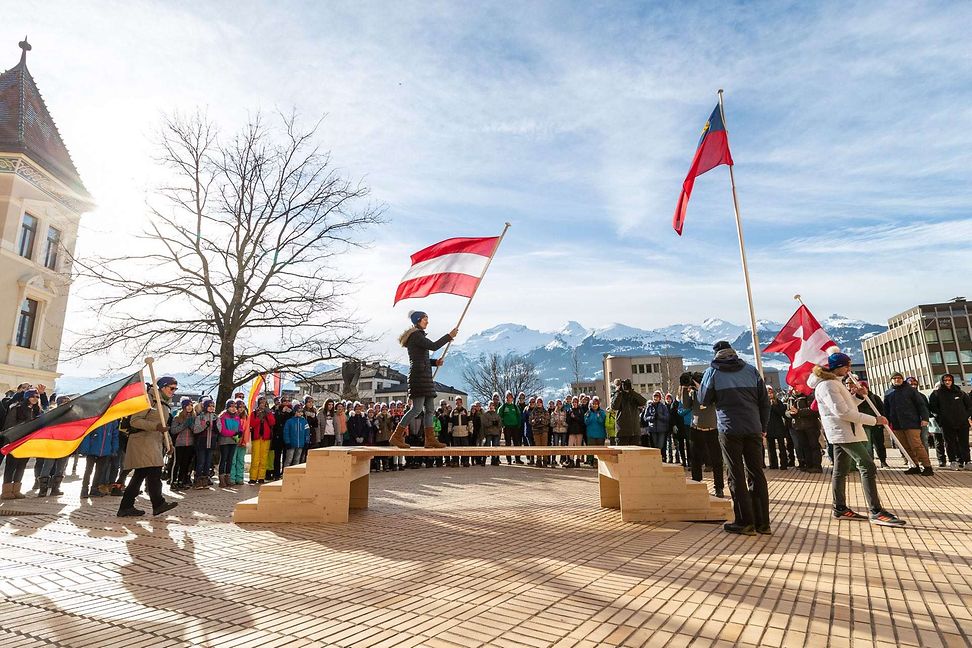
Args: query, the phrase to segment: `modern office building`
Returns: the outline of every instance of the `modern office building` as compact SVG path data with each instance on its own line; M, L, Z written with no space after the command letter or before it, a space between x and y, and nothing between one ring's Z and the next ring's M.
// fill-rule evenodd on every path
M638 356L630 356L605 354L603 360L603 373L609 391L612 384L616 380L630 379L634 390L642 394L651 394L654 390L658 389L664 392L670 391L674 393L678 386L678 378L684 370L683 356L644 355Z
M965 297L941 303L919 305L888 319L888 330L863 341L862 346L868 379L874 390L881 391L889 385L891 375L897 371L917 379L922 390L933 389L943 373L953 373L956 385L967 386L972 378L972 324L970 306Z
M54 387L71 277L70 259L73 255L81 215L93 209L93 204L33 78L27 68L27 54L31 47L25 40L19 44L22 51L19 63L0 75L0 305L0 393L25 382Z

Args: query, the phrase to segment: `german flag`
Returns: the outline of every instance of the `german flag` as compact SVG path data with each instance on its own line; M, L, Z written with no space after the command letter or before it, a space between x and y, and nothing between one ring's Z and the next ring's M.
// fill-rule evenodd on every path
M66 457L76 450L85 436L98 427L107 423L151 408L140 370L125 378L82 395L65 404L49 410L33 420L5 430L0 437L0 453L18 458L30 457L52 459Z

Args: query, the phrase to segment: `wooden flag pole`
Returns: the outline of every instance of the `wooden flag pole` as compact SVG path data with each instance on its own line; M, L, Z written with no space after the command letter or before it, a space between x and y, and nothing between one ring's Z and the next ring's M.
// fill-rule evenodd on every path
M752 337L756 367L759 374L763 376L763 368L761 356L761 349L757 329L757 324L753 300L741 220L736 187L734 179L733 165L729 165L729 170L736 226L737 230L741 259L747 295L752 332ZM720 112L728 141L728 129L724 112L723 95L723 89L719 89L718 96Z
M143 362L148 366L150 374L151 384L159 417L160 423L163 427L168 427L162 411L162 402L157 383L154 367L154 357L146 357ZM172 444L167 431L163 435L163 446L166 453L172 453Z
M476 284L472 294L469 298L460 316L455 329L460 327L468 311L472 301L487 271L507 232L511 226L510 222L506 222L503 230ZM450 348L453 340L450 340L445 347L442 354L438 360L442 362ZM440 367L438 364L433 371L433 382Z

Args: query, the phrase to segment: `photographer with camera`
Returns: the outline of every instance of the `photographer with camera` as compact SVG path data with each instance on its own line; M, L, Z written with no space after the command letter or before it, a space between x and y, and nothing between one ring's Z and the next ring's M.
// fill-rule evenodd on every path
M618 445L640 445L640 411L647 403L643 396L633 390L630 379L624 379L619 384L610 406L617 414L616 418L617 440Z
M690 460L692 481L703 482L703 462L712 469L713 474L714 496L724 498L724 468L721 448L719 442L715 407L701 405L699 392L703 375L699 372L684 372L679 379L679 399L685 409L690 409L692 413L692 424L690 428Z

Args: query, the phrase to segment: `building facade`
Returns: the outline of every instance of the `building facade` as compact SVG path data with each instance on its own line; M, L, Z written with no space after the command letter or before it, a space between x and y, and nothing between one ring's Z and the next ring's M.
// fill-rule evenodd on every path
M953 373L956 385L969 386L972 375L972 312L966 298L957 298L949 302L918 305L888 319L888 330L863 341L862 346L867 374L873 389L880 392L890 385L890 378L894 371L917 378L921 390L933 389L943 373Z
M70 284L71 266L81 215L93 208L93 202L84 185L26 64L29 43L22 41L20 63L0 74L0 341L0 392L12 389L23 382L53 386L58 374L57 369Z
M612 385L615 380L630 379L634 390L642 394L650 395L653 391L658 390L675 393L678 386L678 378L684 370L683 356L644 355L640 356L629 356L605 354L603 360L603 373L607 387Z
M584 380L576 382L571 382L571 396L577 396L584 394L590 397L597 396L600 400L607 408L607 398L605 388L605 383L602 379Z
M357 384L358 400L363 403L387 403L393 401L407 399L407 375L391 367L379 364L362 364L360 374ZM318 403L328 398L339 399L343 397L343 370L339 367L296 382L300 394L312 396ZM440 398L452 404L457 396L465 398L467 394L459 389L436 382L435 386Z

